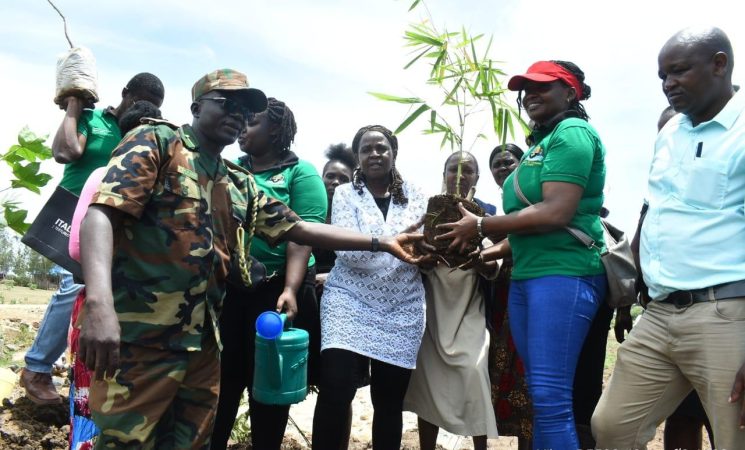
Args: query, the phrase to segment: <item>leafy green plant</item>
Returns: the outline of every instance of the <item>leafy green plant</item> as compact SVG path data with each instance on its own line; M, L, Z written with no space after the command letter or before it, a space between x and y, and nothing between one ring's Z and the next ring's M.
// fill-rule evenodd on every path
M7 191L14 189L25 189L40 195L40 189L48 183L52 176L40 171L41 162L52 157L52 150L44 144L48 136L40 136L30 131L26 126L18 133L18 143L13 145L4 153L0 155L0 161L4 161L10 168L13 176L11 179L10 186L0 189L0 194L6 194L0 203L4 211L0 223L9 227L20 234L24 234L30 225L26 223L27 211L20 208L19 202L7 197Z
M18 275L14 278L15 284L15 286L26 287L28 287L31 282L31 278L27 275L23 274L22 275Z
M250 421L250 417L247 393L244 392L237 413L231 433L231 439L238 443L246 443L250 442L251 432Z
M430 69L425 83L436 88L438 101L427 101L421 96L398 96L376 92L369 93L382 100L408 105L409 112L394 133L399 134L421 117L426 118L427 124L422 133L442 136L440 147L450 146L451 151L463 151L468 126L472 123L470 119L476 115L488 112L491 116L491 130L498 141L504 144L508 134L513 137L515 120L524 128L528 127L517 114L514 107L508 104L502 80L505 74L499 67L500 63L489 56L493 41L491 37L483 47L484 34L471 35L462 26L460 32L438 31L423 0L416 0L411 3L409 11L419 7L425 10L429 18L420 23L410 25L404 36L406 46L411 48L413 57L403 68L408 69L418 63L426 62ZM479 139L488 139L485 133L478 132L468 149ZM457 191L460 190L460 167L459 163Z

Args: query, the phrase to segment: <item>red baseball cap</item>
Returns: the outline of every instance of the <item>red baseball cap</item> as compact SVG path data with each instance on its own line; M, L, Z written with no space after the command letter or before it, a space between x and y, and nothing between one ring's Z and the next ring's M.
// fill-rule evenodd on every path
M576 77L569 71L560 65L549 61L538 61L530 66L525 74L513 76L508 83L508 89L514 91L518 91L522 90L525 82L530 81L545 83L561 80L569 86L574 88L576 92L578 100L582 98L583 91L581 85Z

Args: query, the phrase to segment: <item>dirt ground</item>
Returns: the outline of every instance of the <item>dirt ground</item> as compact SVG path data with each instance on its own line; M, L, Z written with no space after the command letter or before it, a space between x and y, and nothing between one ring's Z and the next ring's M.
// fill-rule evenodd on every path
M67 448L69 411L67 405L67 398L58 406L37 407L26 398L22 389L16 383L11 392L0 404L0 450L62 449ZM17 373L23 365L23 355L35 336L49 297L54 292L15 287L10 288L0 283L0 394L2 390L2 374L8 375L8 369ZM312 393L305 401L292 407L290 414L292 420L288 425L283 449L308 449L316 396ZM359 389L353 404L353 422L351 450L371 449L371 428L373 411L368 389ZM416 427L416 415L405 412L403 449L411 450L418 449L418 437ZM441 431L438 440L438 449L473 449L471 440ZM517 439L510 436L489 440L488 448L500 450L517 449ZM67 395L69 386L65 376L65 369L63 361L54 379L60 393ZM615 351L617 345L611 336L608 345L609 355L606 362L606 381L615 360ZM652 450L662 450L662 427L660 427L655 438L647 447ZM249 449L249 445L233 443L231 450ZM709 450L709 445L705 442L704 449Z

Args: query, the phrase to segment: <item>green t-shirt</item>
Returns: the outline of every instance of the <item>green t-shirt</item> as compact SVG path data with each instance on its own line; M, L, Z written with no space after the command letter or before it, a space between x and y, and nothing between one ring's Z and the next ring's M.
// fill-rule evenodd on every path
M279 200L290 207L293 211L305 221L319 223L325 223L328 204L327 196L322 179L313 165L303 160L297 160L296 164L282 164L278 167L253 174L258 189L264 192L266 196ZM276 272L281 274L285 273L287 243L281 243L273 248L261 238L255 238L251 245L251 255L263 263L266 267L268 274ZM307 267L315 265L315 259L311 253ZM244 160L239 160L238 164L247 168Z
M87 179L94 170L107 165L113 151L122 138L117 119L112 112L112 108L91 110L87 109L82 112L78 122L78 133L86 136L86 144L82 156L78 159L66 164L60 185L79 196Z
M531 203L542 202L542 182L565 182L580 185L584 190L575 215L570 222L570 226L582 230L594 239L600 247L604 247L602 226L598 215L604 201L603 191L605 180L605 149L596 131L586 121L576 118L569 118L560 122L552 131L545 135L534 134L537 143L524 155L519 167L519 182L522 192ZM511 245L514 264L512 279L527 279L551 275L589 276L601 274L605 272L597 249L588 249L563 228L552 232L529 234L509 234L509 241ZM526 207L515 194L513 183L514 172L504 182L503 207L506 214L518 211Z

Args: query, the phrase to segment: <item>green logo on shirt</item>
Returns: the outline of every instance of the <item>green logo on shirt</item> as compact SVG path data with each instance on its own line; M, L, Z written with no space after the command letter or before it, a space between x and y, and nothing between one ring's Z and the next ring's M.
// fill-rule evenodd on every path
M114 134L109 129L96 127L92 127L92 132L94 135L105 136L111 136Z
M285 179L283 174L277 174L273 176L268 180L273 184L283 184L285 183Z
M544 159L544 153L543 149L540 145L536 145L530 152L524 162L528 165L532 165L541 164Z

